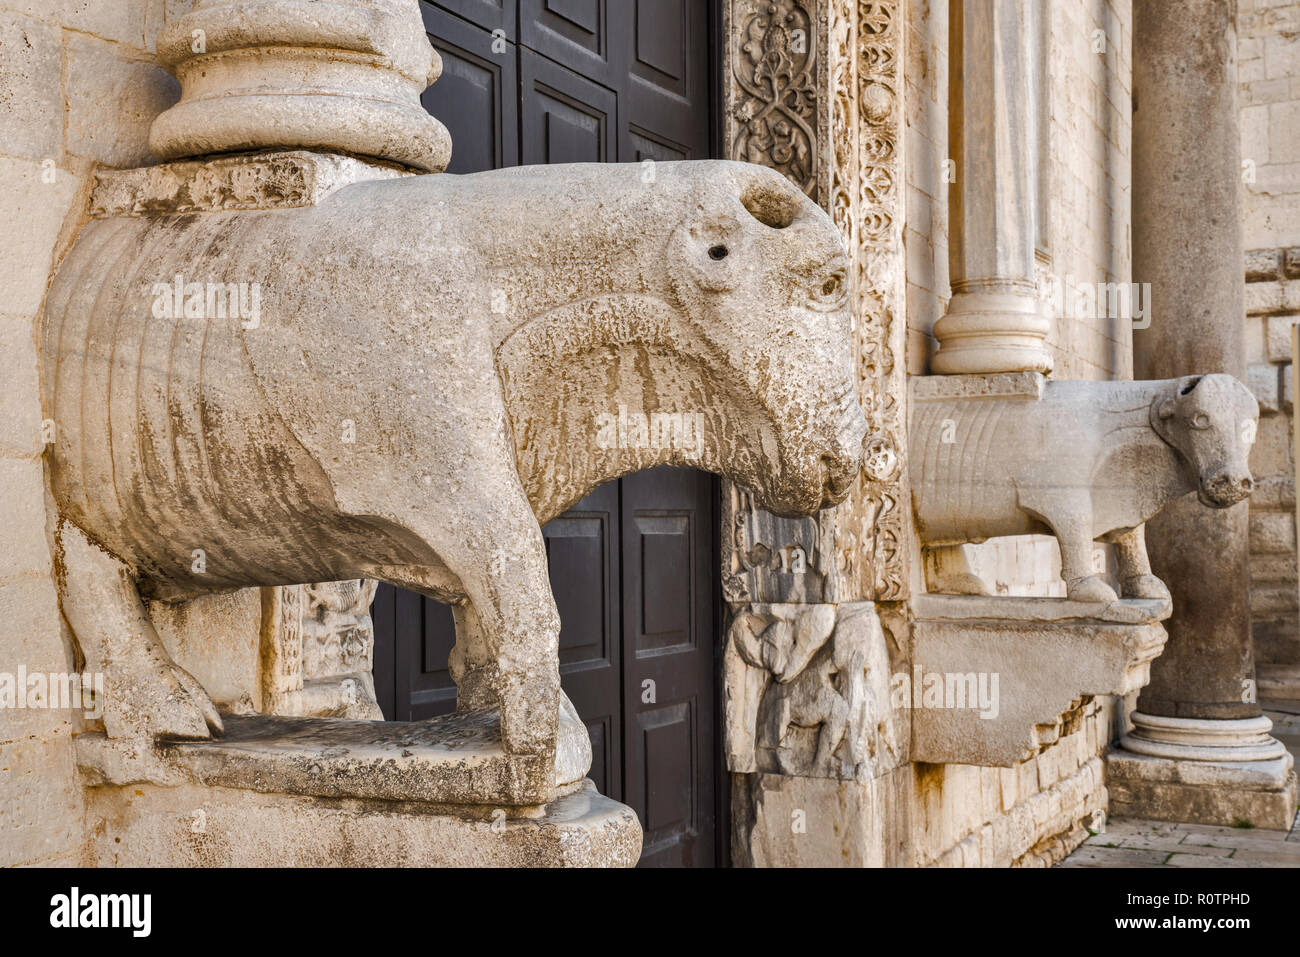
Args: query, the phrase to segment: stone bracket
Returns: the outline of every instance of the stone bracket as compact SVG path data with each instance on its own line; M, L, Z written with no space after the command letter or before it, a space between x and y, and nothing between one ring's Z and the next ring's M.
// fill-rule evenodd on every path
M1137 690L1149 681L1150 663L1164 648L1166 633L1160 622L1169 615L1168 602L1123 600L1102 607L1059 599L924 595L914 600L913 669L908 688L894 690L894 706L912 708L912 759L919 762L1012 767L1049 742L1060 716L1083 696L1122 695Z

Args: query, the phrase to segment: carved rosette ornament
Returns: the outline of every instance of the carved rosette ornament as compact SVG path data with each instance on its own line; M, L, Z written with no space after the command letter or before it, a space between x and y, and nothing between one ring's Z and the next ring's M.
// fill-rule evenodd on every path
M871 427L865 465L848 500L821 518L789 521L752 510L747 494L728 483L724 496L724 595L729 602L895 601L908 598L906 452L905 289L902 234L902 17L899 0L728 0L723 13L730 61L725 94L727 134L731 158L768 165L781 171L828 211L844 239L853 261L850 277L859 400ZM825 525L831 525L829 569L807 552L808 542L825 542ZM804 549L803 573L792 573L788 556Z

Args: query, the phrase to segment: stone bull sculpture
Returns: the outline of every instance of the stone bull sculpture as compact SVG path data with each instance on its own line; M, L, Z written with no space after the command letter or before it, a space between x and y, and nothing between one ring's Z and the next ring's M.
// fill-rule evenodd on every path
M845 252L830 218L780 175L745 163L658 163L651 183L640 166L575 165L358 182L305 207L114 217L91 222L69 252L48 295L43 322L44 402L59 431L49 462L61 520L57 534L64 612L91 669L109 672L105 725L110 738L204 738L222 725L206 693L164 652L140 598L178 600L226 589L354 578L376 578L453 604L458 638L451 664L462 710L498 707L506 752L554 756L560 695L557 656L559 626L540 528L604 481L662 463L705 468L751 488L767 508L785 515L809 514L843 499L857 473L867 425L852 390ZM188 292L180 316L156 307L159 284L253 283L261 296L257 323L190 315ZM697 445L596 442L597 421L620 408L699 415Z
M1140 526L1169 502L1194 491L1204 505L1224 509L1248 497L1253 487L1247 461L1258 417L1258 403L1244 385L1229 375L1214 374L1167 380L1046 382L1040 398L1019 396L928 398L913 402L910 418L912 495L919 532L923 545L952 545L1001 536L1046 532L1056 536L1069 599L1105 603L1117 599L1113 589L1092 570L1093 541L1114 542L1124 597L1169 600L1169 591L1151 572Z

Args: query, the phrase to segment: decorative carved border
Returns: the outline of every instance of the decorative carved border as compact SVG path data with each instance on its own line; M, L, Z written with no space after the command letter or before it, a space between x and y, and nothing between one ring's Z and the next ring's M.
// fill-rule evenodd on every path
M836 571L821 589L820 601L905 600L910 590L906 472L905 280L903 246L903 0L725 0L723 21L727 62L724 80L725 138L731 158L761 163L780 170L826 209L840 229L854 262L851 284L860 399L873 433L867 463L849 500L834 511ZM745 540L745 530L765 524L746 519L744 501L730 487L724 497L724 580L729 601L782 601L790 596L759 593L745 559L756 543Z
M823 58L819 58L816 0L727 0L724 18L728 68L725 88L726 136L729 157L775 168L810 195L822 202L820 186L824 144L818 110Z

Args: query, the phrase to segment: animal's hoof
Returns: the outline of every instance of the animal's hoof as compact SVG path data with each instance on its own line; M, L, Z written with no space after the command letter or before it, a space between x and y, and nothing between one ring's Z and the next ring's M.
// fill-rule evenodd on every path
M501 730L503 746L509 754L542 754L555 751L558 728L558 688L553 683L543 679L509 684L501 696Z
M943 594L972 595L987 596L993 594L984 581L973 573L966 572L942 576L938 581L936 591Z
M1118 600L1116 592L1098 576L1094 575L1072 581L1067 584L1067 595L1070 600L1089 603L1109 603Z
M189 739L205 739L224 730L221 718L213 702L197 680L184 669L168 661L160 668L157 679L161 694L146 719L148 729L154 737Z
M1149 574L1123 579L1122 588L1124 597L1129 598L1160 600L1170 600L1171 595L1165 583L1156 576Z

